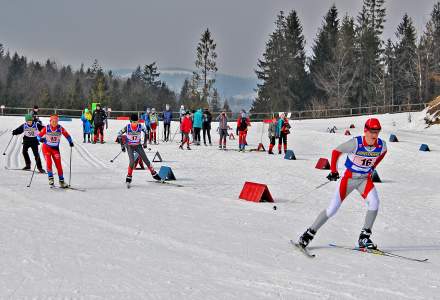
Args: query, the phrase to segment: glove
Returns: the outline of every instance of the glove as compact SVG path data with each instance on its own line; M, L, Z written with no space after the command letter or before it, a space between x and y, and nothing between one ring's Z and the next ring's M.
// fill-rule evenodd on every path
M124 152L126 152L126 148L125 147L121 147L121 151Z
M72 142L69 143L70 147L74 147L74 143Z
M41 139L40 137L40 142L44 144L46 143L46 138L42 137Z
M340 177L339 173L337 172L331 172L327 177L328 180L331 181L337 181Z

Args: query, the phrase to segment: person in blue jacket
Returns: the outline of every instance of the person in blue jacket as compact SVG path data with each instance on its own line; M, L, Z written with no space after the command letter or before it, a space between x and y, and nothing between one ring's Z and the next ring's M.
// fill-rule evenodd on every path
M194 114L193 129L194 127L194 141L195 145L200 145L201 139L201 130L203 122L203 116L202 109L198 109Z
M164 141L167 142L169 141L170 129L172 118L173 117L172 113L168 104L166 104L166 109L163 113L164 132Z
M91 123L91 114L87 108L86 109L85 107L84 112L81 117L81 120L83 124L83 143L87 143L85 142L91 143L91 132L92 128ZM86 139L87 136L87 141Z

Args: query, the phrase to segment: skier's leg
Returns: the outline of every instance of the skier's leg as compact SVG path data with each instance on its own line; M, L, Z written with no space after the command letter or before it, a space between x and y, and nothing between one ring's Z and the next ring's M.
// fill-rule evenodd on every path
M211 133L211 128L208 128L207 131L208 141L210 145L212 144L211 140L211 136L210 131Z
M36 164L38 169L40 170L42 169L42 165L39 153L38 146L39 145L35 144L31 146L32 151L35 158Z
M320 212L312 225L303 233L298 242L303 246L301 247L306 247L314 237L316 233L328 220L330 218L335 215L344 200L359 184L356 180L354 181L348 176L344 175L339 183L338 189L336 191L327 209Z
M135 150L139 155L139 156L144 163L145 163L147 167L151 170L151 164L142 146L138 145L139 146L136 146Z
M285 154L287 150L287 134L284 133L283 136L284 152Z
M22 152L25 162L25 167L26 169L30 169L31 165L31 161L28 152L28 150L31 146L27 144L23 144L23 147Z
M64 179L63 174L63 170L62 165L60 152L58 150L52 149L51 150L51 154L54 161L55 165L57 169L58 176L60 181L63 181Z
M49 146L43 145L42 149L44 157L46 162L46 166L47 172L49 178L53 177L52 164L52 160Z
M129 178L131 179L133 172L134 167L135 165L135 161L133 147L131 146L127 146L127 152L129 159L129 164L128 168L127 177L131 177Z

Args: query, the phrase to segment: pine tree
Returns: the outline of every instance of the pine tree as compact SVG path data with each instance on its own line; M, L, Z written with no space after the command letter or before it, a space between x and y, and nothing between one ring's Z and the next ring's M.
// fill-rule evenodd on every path
M313 55L309 65L309 70L315 86L315 97L322 100L324 102L328 103L329 99L332 98L333 94L329 89L332 85L328 83L334 81L334 75L332 71L335 67L336 59L336 54L338 43L339 22L337 9L334 4L329 10L324 18L323 27L319 29L317 38L315 41L315 45L312 47Z
M417 57L416 34L412 19L406 14L405 14L397 29L396 35L397 39L395 50L395 62L396 72L394 77L395 87L395 99L398 104L418 102L417 96L418 92L418 61Z
M395 65L396 61L395 54L395 49L391 39L388 39L385 48L384 54L385 72L385 96L384 98L389 100L389 105L394 105L395 103L394 95L395 85L395 80L396 70L397 66Z
M292 11L286 18L282 10L277 17L276 25L276 29L270 36L269 40L266 44L266 49L262 59L258 61L257 77L260 81L257 87L257 97L254 102L251 111L254 112L302 109L307 105L308 97L307 91L310 91L310 82L307 74L305 70L305 61L306 59L304 47L305 41L302 31L302 27L296 12Z
M227 112L231 112L231 110L227 99L225 99L223 106L223 110L225 110Z
M213 89L213 94L212 99L210 105L210 110L213 112L218 112L220 109L219 104L220 106L220 97L216 88Z
M160 80L158 80L160 73L158 72L158 68L155 61L151 64L148 64L144 66L142 76L142 78L146 85L149 87L157 88L158 87L162 84Z
M211 90L215 81L215 75L218 70L216 64L217 55L216 50L216 44L211 36L211 32L207 28L203 33L197 47L196 52L197 52L196 57L195 65L198 70L197 72L199 80L203 81L202 82L201 101L202 99L203 104L209 102L209 98Z
M355 82L356 84L356 96L359 107L366 106L376 105L378 100L383 98L382 92L383 74L383 65L381 61L381 55L383 51L381 37L385 21L385 15L384 0L364 0L362 10L357 18L356 37L356 43L357 59L356 63L359 68Z

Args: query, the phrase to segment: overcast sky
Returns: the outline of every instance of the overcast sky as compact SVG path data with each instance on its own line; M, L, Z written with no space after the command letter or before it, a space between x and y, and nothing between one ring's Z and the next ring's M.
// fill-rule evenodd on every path
M156 61L160 68L178 67L193 69L195 48L203 30L208 26L217 44L219 72L244 76L254 76L257 59L261 57L269 34L273 31L276 15L281 9L287 12L293 9L297 10L303 25L309 51L325 13L334 2L337 6L341 16L347 14L357 16L361 6L361 0L204 0L0 0L0 41L12 52L16 51L33 59L40 60L51 58L59 63L68 64L78 67L83 62L88 67L96 57L104 68L131 68ZM384 34L385 38L394 37L394 32L404 13L408 12L415 22L418 31L423 30L430 13L436 0L387 0L388 18Z

